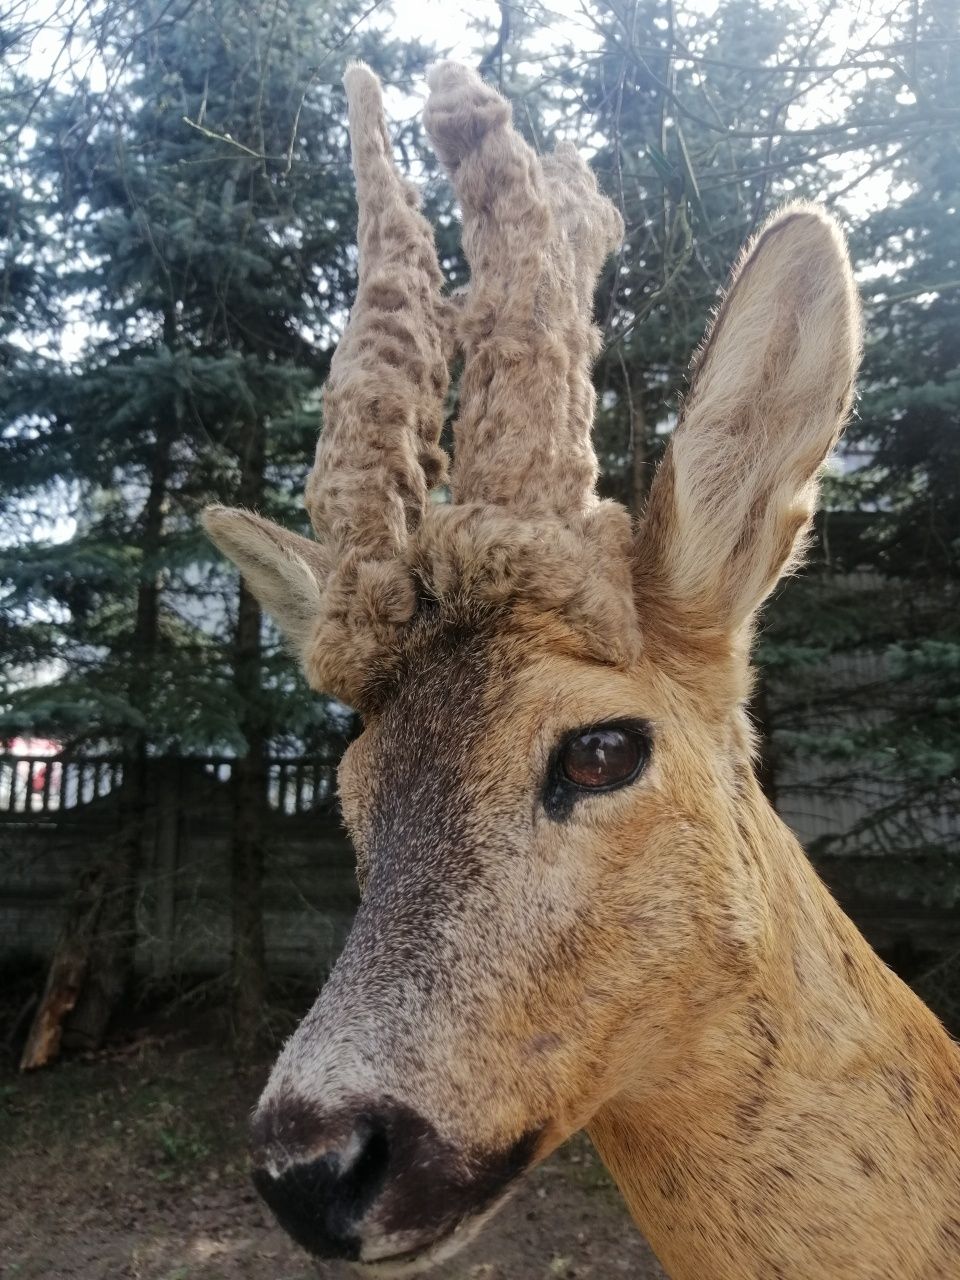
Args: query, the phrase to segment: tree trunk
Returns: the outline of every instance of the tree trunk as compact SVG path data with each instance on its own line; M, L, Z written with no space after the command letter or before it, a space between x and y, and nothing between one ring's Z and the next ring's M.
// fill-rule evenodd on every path
M120 800L120 827L108 856L91 874L100 884L101 905L89 940L84 979L72 1006L64 1010L63 1047L75 1050L92 1050L101 1046L113 1015L128 991L132 977L136 935L136 895L147 806L145 753L142 748L137 754L124 753L124 777Z
M112 1016L129 988L132 977L136 939L136 899L148 805L147 734L138 730L126 734L123 746L123 782L119 798L120 828L107 858L98 870L103 880L103 904L91 942L86 978L65 1023L63 1041L66 1048L92 1049L101 1045ZM149 490L142 517L141 549L146 566L138 585L135 624L131 641L131 674L128 684L128 701L134 710L148 716L158 634L160 585L155 563L162 542L164 511L170 467L170 438L159 436L154 456Z
M119 798L120 828L109 852L97 871L103 882L103 903L91 941L85 980L64 1024L63 1045L68 1048L92 1049L101 1045L113 1015L128 990L132 979L136 941L136 902L148 805L148 735L143 729L131 729L123 735L123 782ZM171 407L171 423L158 426L151 461L148 495L141 515L140 548L143 562L138 585L127 691L129 706L148 722L159 632L160 584L157 562L162 545L165 511L171 468L172 441L178 436L182 407L177 399ZM172 352L177 346L176 319L169 308L164 315L164 343Z
M232 906L232 944L231 967L232 1013L235 1050L240 1057L251 1054L262 1031L266 989L266 965L262 904L264 860L263 840L267 774L267 738L261 685L262 641L262 615L257 601L241 581L234 646L234 682L241 706L241 727L247 746L246 754L236 762L233 773L231 880ZM256 507L262 498L265 464L265 424L259 420L248 425L240 451L241 470L238 500L246 508Z
M56 947L46 988L29 1037L38 1037L29 1065L39 1065L56 1057L60 1047L89 1050L99 1047L131 981L136 940L136 898L148 804L147 741L142 730L127 734L123 746L123 782L119 793L119 828L96 864L86 872L68 908L67 920ZM153 569L139 583L134 629L131 641L131 676L127 690L131 707L147 713L158 629L159 582ZM161 545L164 506L169 472L169 441L158 440L143 518L142 552L147 563L154 561ZM90 885L97 885L96 910L89 910Z
M58 938L43 994L33 1018L20 1061L20 1070L33 1070L46 1065L58 1056L62 1040L64 1019L75 1006L86 981L94 938L103 906L105 885L99 868L85 873L72 899L70 911Z

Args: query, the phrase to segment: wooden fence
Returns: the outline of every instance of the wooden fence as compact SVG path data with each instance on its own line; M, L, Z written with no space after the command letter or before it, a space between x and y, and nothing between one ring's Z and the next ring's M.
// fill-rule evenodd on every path
M156 758L148 764L147 800L137 904L139 969L162 978L176 971L215 972L224 968L229 954L230 782L234 762L230 757ZM0 956L50 954L59 929L65 900L82 873L120 831L123 761L115 756L77 757L0 756ZM357 903L352 851L334 807L335 766L330 760L275 758L268 760L264 833L266 871L263 898L268 961L276 971L327 971L341 946Z
M229 957L230 787L233 759L222 757L159 759L150 761L138 900L138 963L141 970L163 978L175 972L218 972ZM58 934L64 902L78 878L120 828L123 761L114 756L56 758L0 755L0 960L13 954L48 955ZM264 914L269 965L276 971L324 974L335 959L349 926L357 902L352 851L338 820L335 803L335 763L330 759L270 758L266 792ZM818 869L876 947L889 954L911 950L934 959L960 950L960 860L927 854L919 845L916 851L892 856L868 848L818 860ZM785 792L784 816L807 842L844 820L858 818L862 807L834 811L818 797L815 777L805 793L800 775Z
M123 781L123 760L120 756L58 757L18 755L0 755L0 814L9 820L19 818L40 819L79 809L119 791ZM292 759L277 757L268 760L267 804L273 810L290 815L303 815L330 807L334 798L336 764L321 759ZM178 758L179 772L198 767L210 778L226 783L232 777L233 757Z

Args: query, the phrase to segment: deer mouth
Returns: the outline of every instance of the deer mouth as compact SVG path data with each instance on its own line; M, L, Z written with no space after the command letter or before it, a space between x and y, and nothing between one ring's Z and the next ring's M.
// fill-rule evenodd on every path
M471 1242L514 1192L517 1180L481 1212L460 1221L428 1242L409 1250L393 1254L359 1259L350 1265L357 1275L367 1277L371 1280L407 1280L449 1259Z

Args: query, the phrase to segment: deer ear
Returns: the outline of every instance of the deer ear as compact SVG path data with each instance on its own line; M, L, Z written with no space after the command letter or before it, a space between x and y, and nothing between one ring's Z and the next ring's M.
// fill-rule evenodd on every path
M247 511L212 505L203 512L203 523L212 541L237 567L264 610L272 617L298 654L302 653L309 640L321 606L321 595L328 568L321 546Z
M747 624L780 577L797 559L815 506L817 475L849 412L860 349L860 306L842 233L832 219L812 205L794 205L773 218L741 256L721 306L698 355L684 411L653 485L640 534L637 569L639 595L649 607L673 607L689 627L736 632Z

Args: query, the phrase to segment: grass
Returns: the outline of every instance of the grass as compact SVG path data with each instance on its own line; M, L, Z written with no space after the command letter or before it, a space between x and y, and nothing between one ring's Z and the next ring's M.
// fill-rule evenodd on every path
M224 1091L222 1076L225 1063L204 1049L190 1049L174 1058L161 1062L148 1050L130 1070L118 1074L112 1062L66 1061L49 1070L0 1084L0 1121L8 1154L45 1152L108 1166L118 1163L136 1168L140 1175L167 1183L211 1169L232 1173L246 1162L243 1116L235 1110L236 1082ZM225 1091L231 1096L228 1104L222 1102Z
M47 1280L66 1273L79 1280L313 1280L344 1280L345 1272L335 1267L314 1268L273 1223L247 1177L246 1119L262 1085L267 1064L237 1072L218 1044L184 1033L115 1048L110 1054L87 1060L65 1059L51 1069L20 1078L11 1067L0 1071L0 1255L0 1273L11 1280ZM526 1179L494 1226L468 1252L437 1268L437 1280L607 1280L650 1277L646 1256L628 1224L623 1204L588 1141L581 1137L572 1141Z
M586 1136L580 1133L572 1139L557 1153L552 1162L541 1170L544 1177L560 1176L579 1189L600 1200L608 1200L619 1209L620 1203L619 1192Z

